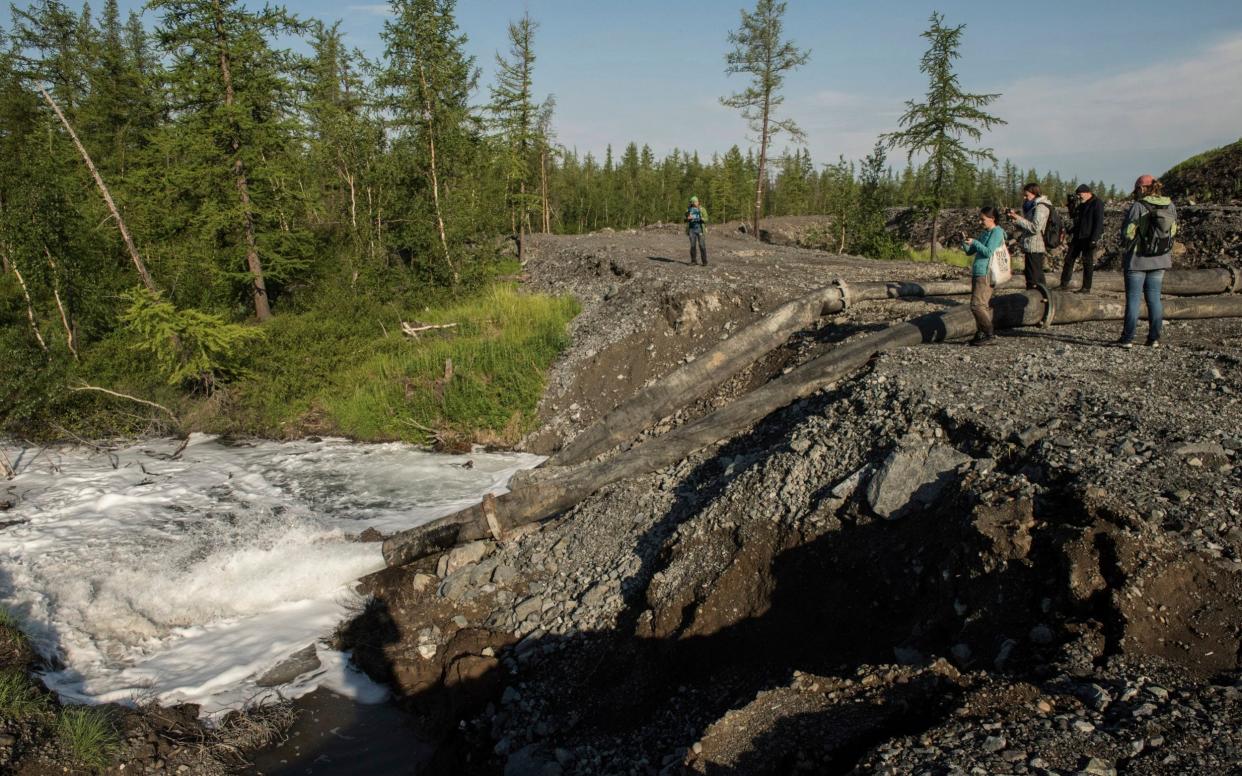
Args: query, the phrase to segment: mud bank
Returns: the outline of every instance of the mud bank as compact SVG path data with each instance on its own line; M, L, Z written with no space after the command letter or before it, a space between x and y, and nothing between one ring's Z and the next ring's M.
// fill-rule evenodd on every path
M1009 335L995 348L971 349L949 344L885 353L863 373L771 415L747 433L665 470L610 486L552 522L365 579L370 605L340 635L359 667L392 686L435 749L432 772L491 773L971 773L1228 773L1242 755L1238 635L1242 630L1241 396L1242 322L1222 320L1171 324L1162 349L1115 350L1115 326L1092 324ZM721 335L805 282L951 270L850 259L724 240L720 267L694 270L651 259L681 242L657 231L637 236L591 236L540 255L595 297L579 326L593 345L575 356L601 373L641 359L639 322L667 292L702 311L704 296L731 290L736 299L679 330L668 317L651 318L652 340L670 354L643 366L658 375ZM866 303L817 327L652 431L675 427L860 330L957 301L926 300L902 306ZM549 392L547 445L568 437L614 398L588 367ZM635 327L595 325L609 316Z

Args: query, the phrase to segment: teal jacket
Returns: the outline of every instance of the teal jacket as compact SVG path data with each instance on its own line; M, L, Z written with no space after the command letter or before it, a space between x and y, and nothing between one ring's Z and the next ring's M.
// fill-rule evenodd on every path
M1005 243L1005 232L1000 226L996 226L983 233L976 239L966 241L963 245L964 252L975 257L972 263L971 270L972 277L987 276L989 265L993 253Z

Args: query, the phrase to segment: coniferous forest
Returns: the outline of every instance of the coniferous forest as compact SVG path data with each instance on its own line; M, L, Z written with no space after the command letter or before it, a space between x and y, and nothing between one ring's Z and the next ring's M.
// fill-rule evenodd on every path
M180 427L187 396L210 408L195 427L282 435L321 428L366 438L421 437L448 424L487 429L510 440L523 423L514 406L532 408L541 388L526 377L499 378L516 352L545 367L560 349L574 301L518 294L500 280L519 271L529 233L574 233L678 221L692 192L704 197L715 223L750 217L761 164L744 139L721 155L678 149L661 156L636 141L596 156L558 143L555 99L539 90L539 20L523 17L509 22L509 49L497 53L495 82L483 84L450 0L393 0L378 61L348 47L336 25L274 7L254 8L237 0L151 0L143 17L122 18L115 0L78 8L56 0L38 0L13 7L10 28L0 33L0 340L8 365L0 378L0 422L11 434L100 434L150 431L154 416ZM867 159L818 161L795 144L765 160L762 215L824 214L870 226L853 231L847 250L868 255L883 207L924 204L928 173L879 143ZM1004 163L988 166L962 163L947 171L938 207L1015 202L1027 180L1039 180L1056 200L1078 182ZM405 397L450 378L443 362L455 359L480 363L478 384L463 376L425 406L407 400L394 415L397 387L376 387L372 374L405 374ZM445 353L402 350L397 325L413 318L459 323L459 335Z

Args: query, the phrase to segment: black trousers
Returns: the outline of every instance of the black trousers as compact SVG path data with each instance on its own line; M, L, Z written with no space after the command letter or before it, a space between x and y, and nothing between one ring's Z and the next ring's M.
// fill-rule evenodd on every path
M1025 253L1024 275L1027 288L1033 288L1037 285L1041 285L1045 284L1044 264L1046 253Z
M1089 291L1092 285L1095 251L1095 247L1089 240L1081 239L1073 239L1069 245L1061 274L1061 289L1067 288L1073 277L1075 260L1081 257L1083 269L1083 280L1081 288L1084 291Z

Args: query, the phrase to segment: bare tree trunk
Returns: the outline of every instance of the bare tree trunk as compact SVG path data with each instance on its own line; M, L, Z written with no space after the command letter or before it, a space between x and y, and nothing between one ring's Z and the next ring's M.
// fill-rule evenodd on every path
M768 92L764 97L764 102L761 133L760 138L760 151L756 189L756 196L753 217L753 233L757 239L759 236L759 226L762 210L764 182L766 170L766 155L769 137L770 110L771 96Z
M376 248L376 233L373 227L375 222L375 207L372 194L372 188L368 185L366 188L366 192L368 212L368 219L369 227L368 232L369 254L370 260L374 263Z
M433 199L439 236L446 261L452 273L454 283L458 282L459 274L450 254L440 199L435 140L433 107L430 98L429 84L426 78L424 65L420 63L419 67L420 79L423 89L424 105L427 116L428 128L427 132L430 157L430 166L433 188Z
M88 153L64 114L49 93L40 85L39 92L58 117L84 161L116 223L136 269L145 287L152 293L156 293L157 289L122 218L109 190Z
M938 255L939 233L939 218L940 212L938 208L933 214L931 229L931 235L930 258L933 262L937 260Z
M338 151L338 158L341 163L341 173L349 188L350 198L350 215L351 225L356 237L357 231L357 201L355 181L354 177L350 172L342 156Z
M525 179L519 182L519 214L517 220L518 246L518 257L520 265L524 267L526 263L525 248L526 250L525 235L528 224L528 215L525 197L526 193Z
M67 337L67 346L75 361L79 360L78 353L76 347L74 331L58 291L58 268L49 250L45 244L44 251L53 274L53 293Z
M243 161L240 154L240 134L235 127L230 149L234 155L234 173L243 211L242 218L248 268L252 277L254 305L257 319L263 322L271 318L271 311L255 234L254 219L248 181ZM235 97L220 0L214 0L216 33L221 74L225 90L225 105L230 108L234 103Z
M48 348L39 330L33 309L33 303L24 279L19 270L15 260L10 260L11 267L22 289L26 303L29 322L32 330L41 348L45 353L48 352Z
M547 155L547 149L541 150L541 183L542 205L542 232L547 235L550 231L550 212L548 194Z

